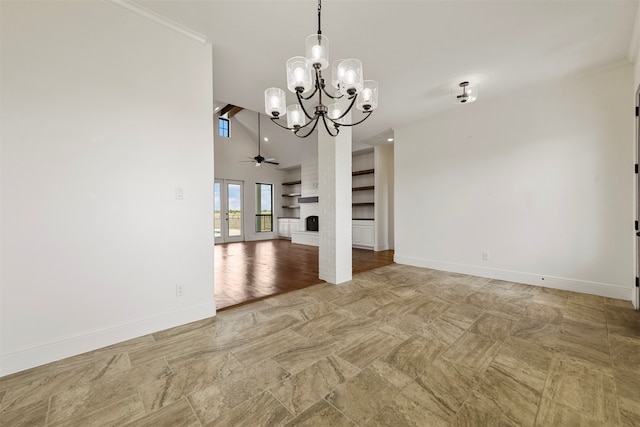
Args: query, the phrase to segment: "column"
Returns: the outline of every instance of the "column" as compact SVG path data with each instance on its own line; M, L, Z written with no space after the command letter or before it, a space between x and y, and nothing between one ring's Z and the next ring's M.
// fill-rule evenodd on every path
M319 278L329 283L338 284L352 280L352 167L352 132L350 127L341 127L338 136L334 138L328 135L325 129L319 123L318 133L319 233Z

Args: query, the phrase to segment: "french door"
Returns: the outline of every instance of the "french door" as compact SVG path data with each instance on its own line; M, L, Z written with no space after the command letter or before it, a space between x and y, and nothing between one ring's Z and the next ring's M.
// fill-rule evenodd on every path
M243 182L235 180L216 179L214 183L214 231L215 243L236 242L244 240L243 214Z

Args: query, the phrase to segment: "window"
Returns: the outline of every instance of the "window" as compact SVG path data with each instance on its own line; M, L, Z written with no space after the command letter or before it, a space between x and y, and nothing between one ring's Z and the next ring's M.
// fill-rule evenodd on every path
M256 232L273 232L273 217L272 202L273 198L272 189L272 184L256 183Z
M229 136L229 120L226 118L220 117L218 123L218 132L219 136L225 137L228 138Z

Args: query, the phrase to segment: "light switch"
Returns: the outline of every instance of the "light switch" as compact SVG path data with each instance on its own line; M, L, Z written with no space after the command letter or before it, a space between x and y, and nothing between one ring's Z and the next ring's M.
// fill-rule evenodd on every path
M182 187L176 187L175 190L175 199L178 200L183 200L184 198L184 192Z

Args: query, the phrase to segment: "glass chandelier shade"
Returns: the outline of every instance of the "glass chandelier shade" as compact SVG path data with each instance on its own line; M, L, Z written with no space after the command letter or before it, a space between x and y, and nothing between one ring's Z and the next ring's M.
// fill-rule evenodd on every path
M305 125L306 119L305 114L300 105L296 104L293 104L287 107L287 127L295 129L298 129Z
M279 88L272 87L265 90L265 111L271 116L276 117L283 116L286 111L286 95L285 91Z
M355 93L361 93L364 84L362 64L360 60L352 58L350 59L346 59L340 62L338 66L338 73L339 77L338 82L340 91L344 95L352 95Z
M311 67L307 58L300 56L290 58L286 63L287 81L287 86L290 91L296 93L296 92L307 93L312 87L312 80Z
M377 108L378 100L378 82L371 80L365 80L363 86L361 93L361 95L358 99L356 106L359 110L364 111L368 111Z
M308 137L314 130L320 120L330 136L337 136L340 126L355 126L367 119L378 106L378 83L371 80L365 81L361 60L353 58L336 61L332 64L330 86L336 90L329 92L322 71L329 67L329 40L321 32L321 0L318 0L318 32L306 37L305 46L306 57L296 56L286 61L287 88L296 96L297 104L286 106L286 92L276 87L265 90L265 111L274 123L281 127L294 132L298 137ZM348 114L354 106L364 114L363 118L354 123L346 123ZM305 106L303 102L317 96L312 106ZM286 112L287 126L282 125L278 121ZM341 103L333 101L344 97L347 101ZM332 103L327 106L324 101L325 97Z
M306 39L306 56L309 60L312 67L322 70L328 68L329 62L329 42L328 38L320 34L311 34Z

